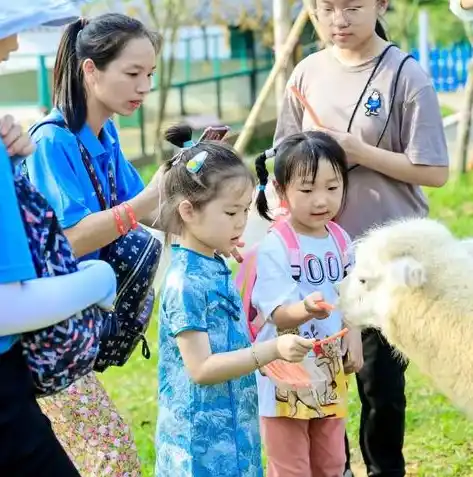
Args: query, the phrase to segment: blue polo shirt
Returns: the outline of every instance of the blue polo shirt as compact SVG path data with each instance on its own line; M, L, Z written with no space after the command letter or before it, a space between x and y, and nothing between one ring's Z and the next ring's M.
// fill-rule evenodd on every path
M25 161L31 182L42 192L56 212L60 223L64 229L71 228L89 214L101 211L100 205L87 171L82 160L76 137L69 130L53 124L46 124L34 132L33 137L37 146L36 152ZM90 127L86 124L77 135L88 151L108 204L110 204L110 187L107 174L109 162L113 165L119 202L130 200L143 190L144 185L137 171L125 158L121 150L117 131L113 121L109 119L104 126L99 139L95 136ZM62 120L62 113L57 109L53 109L49 115L40 121ZM99 250L81 258L82 260L99 258Z
M1 222L0 245L0 285L37 278L32 259L14 187L14 183L12 169L12 163L2 142L0 140L0 218ZM4 336L0 338L0 354L8 351L17 339L17 336ZM8 304L1 305L8 308Z

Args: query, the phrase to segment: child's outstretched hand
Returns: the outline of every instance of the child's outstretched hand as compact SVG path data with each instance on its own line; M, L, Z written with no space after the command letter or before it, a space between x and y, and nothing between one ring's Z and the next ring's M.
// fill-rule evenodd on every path
M324 319L328 317L335 307L325 302L323 295L319 292L314 292L309 295L303 300L304 306L307 312L317 319Z
M224 252L217 250L216 253L220 255L221 254L223 254L227 259L231 256L239 263L243 263L243 258L240 253L238 249L239 248L245 247L245 243L242 241L237 242L237 246L233 248L230 252Z
M282 359L289 362L301 362L307 354L313 349L314 343L314 339L306 339L294 334L286 334L278 337L276 340L277 353L278 359Z
M361 333L359 329L355 328L350 328L347 334L342 339L342 353L346 356L344 360L344 370L346 374L350 374L359 372L363 366L363 351Z

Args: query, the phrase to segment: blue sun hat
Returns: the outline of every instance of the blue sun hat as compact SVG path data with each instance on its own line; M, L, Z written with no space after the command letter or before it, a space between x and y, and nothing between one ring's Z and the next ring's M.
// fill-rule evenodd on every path
M20 33L41 26L61 26L74 21L81 16L81 6L91 2L91 0L14 0L10 2L4 2L0 10L0 39L6 38L12 35Z

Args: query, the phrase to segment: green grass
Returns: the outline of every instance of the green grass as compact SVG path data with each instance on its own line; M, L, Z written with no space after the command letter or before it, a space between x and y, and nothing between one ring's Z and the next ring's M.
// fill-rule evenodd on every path
M157 410L157 324L154 320L150 325L147 337L152 353L151 360L145 360L141 355L141 347L139 346L124 368L114 368L109 370L101 376L102 381L114 402L120 410L124 418L131 424L143 467L143 477L154 477L154 439Z
M410 476L431 477L463 476L468 477L473 475L473 423L468 421L443 398L437 394L429 383L412 365L407 372L407 383L408 405L405 451ZM103 380L107 389L126 419L131 423L142 461L144 476L152 476L154 463L154 433L156 417L157 364L156 323L152 323L148 335L154 355L150 361L144 360L137 352L124 368L113 369L104 373ZM450 226L455 233L461 236L471 233L471 226L473 215L473 175L464 176L458 183L451 183L441 189L426 190L430 200L432 216L440 219ZM351 414L349 422L349 431L354 448L357 441L357 425L359 408L354 383L351 387ZM360 460L358 449L354 449L354 458L355 462Z
M455 113L456 111L448 106L444 105L442 105L440 106L442 117L444 117L444 118L451 115Z

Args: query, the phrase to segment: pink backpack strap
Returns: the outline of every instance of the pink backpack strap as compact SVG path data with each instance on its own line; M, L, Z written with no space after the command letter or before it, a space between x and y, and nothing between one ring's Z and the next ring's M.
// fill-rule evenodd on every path
M301 263L301 254L299 241L296 233L288 220L277 220L271 228L272 232L276 233L285 246L288 252L291 268L292 276L296 281L300 280L302 272Z
M332 236L337 246L342 262L343 267L345 268L349 265L348 260L348 245L345 234L344 230L336 223L332 221L327 223L327 228L329 232Z

